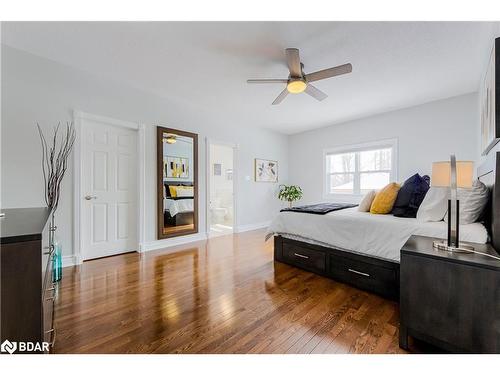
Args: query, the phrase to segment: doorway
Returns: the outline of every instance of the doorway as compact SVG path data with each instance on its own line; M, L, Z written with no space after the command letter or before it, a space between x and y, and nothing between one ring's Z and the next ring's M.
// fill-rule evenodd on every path
M207 195L207 233L209 237L225 235L234 233L235 228L235 209L236 193L235 189L236 173L236 161L237 146L232 144L221 143L213 141L208 141L207 148L208 153L207 160L207 184L208 188Z

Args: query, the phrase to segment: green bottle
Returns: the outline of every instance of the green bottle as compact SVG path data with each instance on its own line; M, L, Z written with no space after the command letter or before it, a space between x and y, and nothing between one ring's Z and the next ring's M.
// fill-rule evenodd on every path
M54 237L53 244L54 248L52 257L53 267L53 282L57 282L61 280L62 276L62 251L61 246L54 232Z

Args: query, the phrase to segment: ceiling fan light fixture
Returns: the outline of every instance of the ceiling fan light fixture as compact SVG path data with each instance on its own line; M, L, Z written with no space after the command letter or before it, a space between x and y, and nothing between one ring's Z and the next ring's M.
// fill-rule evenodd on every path
M307 86L306 82L303 80L298 79L296 80L292 80L288 82L287 87L288 92L294 94L302 93L306 88Z
M280 104L290 94L298 94L304 92L318 101L322 101L329 96L310 83L350 73L352 72L352 66L349 62L344 64L306 74L304 72L304 65L300 59L300 51L296 48L286 48L285 51L287 67L289 72L288 79L273 78L263 79L249 79L246 83L253 84L268 84L273 83L286 85L272 103L272 105Z
M164 142L168 143L169 144L173 144L177 142L176 137L175 135L168 135L164 138Z

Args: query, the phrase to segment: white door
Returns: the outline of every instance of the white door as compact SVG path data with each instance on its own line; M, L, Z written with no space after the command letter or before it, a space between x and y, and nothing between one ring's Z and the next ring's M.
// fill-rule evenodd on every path
M94 120L82 120L82 171L81 176L82 208L81 213L82 255L84 260L108 256L138 250L137 229L137 175L137 131L123 127L111 125Z

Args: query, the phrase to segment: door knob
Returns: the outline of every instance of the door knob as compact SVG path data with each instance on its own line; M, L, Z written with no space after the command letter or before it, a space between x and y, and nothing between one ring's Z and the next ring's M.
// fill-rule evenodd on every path
M95 196L90 195L86 195L85 198L87 200L97 199L97 197Z

